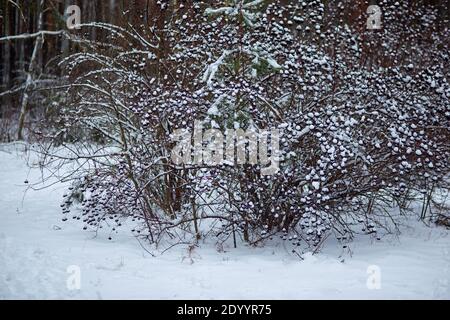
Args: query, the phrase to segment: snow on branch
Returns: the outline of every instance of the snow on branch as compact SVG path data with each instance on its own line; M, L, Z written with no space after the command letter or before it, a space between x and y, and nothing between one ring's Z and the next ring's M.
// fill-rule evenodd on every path
M96 22L92 22L90 23L86 23L77 25L80 27L92 27L106 30L124 39L125 39L124 34L128 35L146 47L150 47L156 49L160 46L156 45L152 45L142 37L142 36L138 34L138 35L132 33L121 27L114 25L106 23Z
M239 4L238 3L233 7L225 6L227 7L222 7L214 9L212 8L208 8L205 10L205 14L208 15L224 14L227 15L237 15L240 10L241 9ZM244 9L249 9L259 5L263 3L265 1L263 0L255 0L250 2L249 2L242 5L243 10Z
M205 14L208 15L224 14L229 15L233 14L236 10L236 8L230 7L220 7L222 8L215 9L211 8L207 8L205 11Z
M203 76L202 80L208 84L208 86L211 86L211 84L214 79L217 72L219 68L224 62L225 58L229 55L235 51L233 50L225 50L219 58L218 60L208 66L206 71Z
M253 1L252 1L243 5L244 8L251 8L259 5L263 3L265 1L263 0L255 0Z
M66 34L66 30L52 31L43 30L35 33L26 33L18 35L15 35L3 37L0 38L0 42L9 41L11 41L23 39L27 39L39 37L47 35L57 35Z

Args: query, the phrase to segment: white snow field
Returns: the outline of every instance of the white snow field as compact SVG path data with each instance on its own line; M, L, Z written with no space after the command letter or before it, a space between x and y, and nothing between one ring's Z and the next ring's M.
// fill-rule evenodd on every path
M342 255L342 248L332 242L320 254L305 253L302 260L291 252L288 245L280 244L263 248L253 248L242 246L218 252L212 244L203 244L190 255L186 248L177 247L154 258L144 250L133 236L124 229L109 242L107 234L94 235L81 229L80 224L61 221L60 204L64 188L57 185L38 191L26 190L25 180L38 181L40 176L39 170L29 170L23 156L10 147L0 146L0 299L245 299L450 299L450 232L442 228L430 228L412 220L399 237L385 237L380 241L374 242L368 237L363 237L349 245L353 255L347 252ZM78 267L80 272L78 290L76 278ZM371 270L375 272L369 280Z

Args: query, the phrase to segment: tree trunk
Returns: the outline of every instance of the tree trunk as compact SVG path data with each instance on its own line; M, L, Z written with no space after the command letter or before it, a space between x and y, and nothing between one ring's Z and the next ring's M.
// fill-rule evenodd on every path
M29 90L32 85L34 81L34 74L36 70L36 67L39 62L38 59L40 50L41 50L43 42L43 35L39 35L41 36L36 37L34 47L27 74L26 75L26 81L21 103L21 107L20 111L17 136L19 140L23 140L23 131L25 120L26 115L28 111ZM42 31L43 21L43 16L45 0L41 0L38 10L39 10L38 17L38 26L37 31Z

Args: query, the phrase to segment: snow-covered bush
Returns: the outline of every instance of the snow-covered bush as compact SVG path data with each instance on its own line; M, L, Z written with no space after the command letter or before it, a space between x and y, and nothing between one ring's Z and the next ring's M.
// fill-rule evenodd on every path
M448 52L449 31L444 21L437 21L433 8L425 7L411 14L406 5L387 0L382 3L384 13L383 30L365 30L366 14L352 20L351 1L256 1L218 1L212 7L202 0L174 7L161 4L161 20L150 27L130 26L126 28L100 23L86 25L82 28L100 28L110 33L110 45L76 39L83 49L60 63L69 71L71 104L62 107L60 114L64 129L60 133L71 137L64 156L55 155L47 149L44 153L62 161L77 161L81 165L73 172L74 186L63 205L63 213L69 214L76 198L82 202L81 217L73 210L73 216L96 228L112 222L114 231L128 218L139 223L133 231L155 243L199 240L202 236L216 236L220 242L241 237L244 241L255 244L277 235L299 246L303 240L307 245L318 246L332 233L344 241L360 230L377 236L377 227L387 228L396 219L383 210L390 201L402 202L413 192L442 187L449 174L449 100L450 96ZM193 130L195 120L207 128L257 130L280 129L283 133L280 145L280 170L274 176L261 175L261 165L211 165L174 164L171 159L175 129Z

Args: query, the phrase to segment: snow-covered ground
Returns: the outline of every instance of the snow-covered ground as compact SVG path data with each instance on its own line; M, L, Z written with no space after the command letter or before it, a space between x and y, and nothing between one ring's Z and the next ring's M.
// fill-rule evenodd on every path
M24 180L37 181L40 175L39 170L29 170L22 155L10 147L0 146L0 299L22 298L105 299L226 299L230 298L241 299L372 299L399 298L450 299L450 233L442 228L428 228L417 222L411 222L410 227L404 227L400 237L386 237L374 243L367 237L359 239L350 245L352 256L347 252L341 257L341 249L336 245L328 245L321 254L312 255L307 253L302 261L281 244L276 247L256 248L240 247L236 249L230 248L219 254L212 245L204 245L190 253L184 248L176 248L154 258L143 250L135 238L123 231L109 241L107 234L94 235L82 231L79 224L61 221L59 204L64 190L62 186L56 185L40 191L26 191ZM371 279L380 280L381 289L368 289L367 282L371 275L369 271L375 271ZM79 270L80 290L73 290L74 281Z

